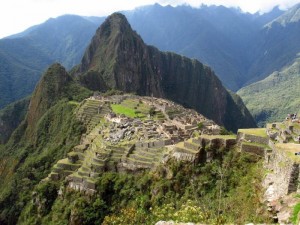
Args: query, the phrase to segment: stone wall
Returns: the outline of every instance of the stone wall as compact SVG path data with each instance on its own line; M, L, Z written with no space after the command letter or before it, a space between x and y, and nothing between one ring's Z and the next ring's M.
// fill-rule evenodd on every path
M136 148L161 148L166 146L167 145L171 144L171 140L169 139L165 139L167 140L159 140L147 142L137 142L135 145Z
M197 140L195 140L195 143L199 143L202 147L208 147L214 149L226 148L230 148L236 144L236 140L235 139L231 139L215 138L209 138L201 137Z
M195 155L197 154L193 154L181 152L174 152L172 156L177 160L180 161L184 161L193 162L195 161L197 156Z
M281 150L277 150L274 145L270 142L270 147L272 147L273 152L269 155L268 159L265 163L265 167L269 169L270 173L266 177L264 184L267 189L267 195L269 195L271 199L277 199L283 196L300 190L299 187L299 163L296 163L291 159L287 156L285 152Z
M247 141L263 144L266 144L267 145L269 141L269 138L265 137L256 136L256 135L247 134L240 132L238 132L237 138L238 142L243 139Z
M260 156L264 157L265 153L265 148L261 146L249 145L251 144L246 143L242 143L241 146L241 151L244 152L252 153Z

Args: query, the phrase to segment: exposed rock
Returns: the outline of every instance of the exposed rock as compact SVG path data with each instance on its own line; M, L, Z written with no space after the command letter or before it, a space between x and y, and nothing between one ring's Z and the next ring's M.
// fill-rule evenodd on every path
M85 100L80 104L76 114L78 119L82 121L87 127L87 133L82 135L80 145L75 146L72 151L67 154L68 158L59 160L52 170L48 177L53 180L67 179L71 188L89 194L94 194L96 187L95 179L102 173L106 171L112 171L119 172L123 171L135 173L142 171L154 169L173 157L182 161L188 161L193 163L210 161L217 155L214 151L218 148L228 148L235 144L235 137L218 135L219 136L211 136L207 135L191 139L194 134L199 136L199 132L197 124L202 123L201 129L208 131L213 129L215 132L220 131L220 127L195 111L196 110L186 109L179 105L167 100L151 97L144 97L126 94L122 96L111 96L107 97L93 96ZM116 113L112 110L112 106L118 103L122 107L130 105L131 108L137 109L137 105L141 106L144 112L139 114L145 116L151 107L163 114L163 120L161 115L147 119L132 118ZM213 150L207 152L203 150L206 146ZM172 118L167 115L172 113ZM102 109L98 109L100 105Z
M241 127L256 127L255 122L241 100L238 96L232 96L223 86L212 70L198 61L189 59L172 53L164 53L151 46L147 46L136 32L134 32L124 16L119 13L115 13L108 17L97 31L85 53L78 71L76 72L83 84L92 90L103 91L110 89L116 89L141 95L160 97L166 98L172 100L185 106L192 107L202 114L229 129L235 131Z

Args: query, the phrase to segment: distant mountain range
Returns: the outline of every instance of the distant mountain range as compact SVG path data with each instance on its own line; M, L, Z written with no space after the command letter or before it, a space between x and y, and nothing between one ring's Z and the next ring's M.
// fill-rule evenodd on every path
M72 150L81 142L81 147L86 145L81 137L87 137L91 142L87 145L94 150L87 155L109 154L107 142L116 150L121 142L106 141L99 134L106 130L113 135L118 133L114 127L123 127L131 134L127 127L132 125L132 132L141 135L133 138L122 133L122 146L130 147L131 143L152 143L156 142L165 143L165 137L170 138L172 145L182 139L181 135L198 135L203 128L206 135L215 131L221 134L229 133L225 129L215 125L209 118L235 132L241 127L256 127L255 121L239 97L227 91L212 70L198 61L173 53L160 51L155 47L146 45L137 32L133 31L125 16L119 13L113 13L97 30L86 50L79 65L68 72L60 63L53 63L45 72L36 86L31 97L15 103L0 111L0 181L0 224L70 224L63 218L56 216L59 222L48 216L54 206L54 202L58 196L58 189L47 186L41 188L46 197L41 200L47 207L47 211L30 210L31 204L35 204L33 198L39 190L35 188L50 172L55 163L66 156L70 156ZM235 144L235 135L224 135L224 139L218 135L212 140L202 139L204 155L199 153L192 147L191 152L205 162L213 165L212 157L216 157L219 163L232 147L235 153L240 154L231 146ZM133 92L139 95L151 96L147 103L133 95L131 100L123 105L119 119L126 117L126 122L116 123L104 118L113 114L112 107L120 105L116 102L125 96L108 96L116 92L121 93ZM80 117L81 106L92 99L93 91L104 92L108 97L103 100L92 100L92 107L86 107ZM143 155L142 158L153 158L153 162L159 163L158 154L162 155L165 144L154 148L153 156ZM191 110L182 111L176 102L202 113L198 118L204 118L198 121L190 116ZM105 175L109 167L104 166L92 175L84 176L90 181ZM76 220L75 224L98 224L105 218L102 216L95 219ZM131 168L122 171L134 175L146 172L143 167L137 166L135 170ZM66 205L75 205L66 197L66 203L59 205L58 211L62 212ZM103 161L108 164L108 160L99 157L95 163L88 163L94 168ZM122 154L111 167L114 172L118 172L117 163L121 163ZM129 109L134 110L134 119L124 115ZM183 161L192 155L183 148ZM160 97L171 100L163 104L154 97ZM154 108L154 114L162 115L159 120L149 115ZM138 116L138 109L145 111L143 119ZM129 150L124 150L124 154L131 155L135 144ZM183 125L178 127L168 121L174 120ZM87 134L101 137L100 139L88 138ZM96 193L88 196L94 199L100 199ZM65 177L55 182L58 188ZM145 128L141 129L134 124L145 124ZM164 136L165 130L171 130L165 135L172 134L172 136ZM103 208L97 207L95 211L100 212ZM228 165L233 162L237 159L228 160ZM68 171L73 164L67 163ZM86 155L84 148L80 155ZM88 192L78 192L79 196ZM69 218L72 213L64 213ZM78 196L73 192L69 196ZM181 121L183 114L186 120ZM190 126L185 124L188 119ZM190 141L191 146L197 146ZM214 171L209 166L208 171ZM156 126L158 120L162 121ZM168 162L174 161L168 158ZM71 175L67 171L66 176ZM138 222L134 224L146 224Z
M133 93L144 96L151 96L165 98L181 104L186 107L193 108L210 119L232 131L242 127L256 127L255 122L240 98L233 93L229 92L223 87L221 82L210 68L196 60L168 52L161 52L155 47L146 45L140 36L132 29L125 16L119 13L113 13L97 30L85 52L79 65L75 67L68 73L64 67L57 63L50 67L37 86L29 102L28 98L14 103L0 111L0 144L6 142L12 133L26 117L28 139L34 131L34 127L43 114L61 98L67 98L74 101L74 96L87 96L94 91L103 92L117 90L127 93Z
M31 94L43 71L51 64L55 62L61 62L66 68L70 69L79 62L85 49L100 23L104 20L104 18L84 17L71 15L67 15L53 19L48 19L45 23L32 27L21 33L0 40L0 108L14 101Z
M227 91L211 69L198 61L169 52L161 52L156 48L152 46L147 46L139 35L133 31L125 16L119 13L115 13L106 20L97 31L86 51L78 68L73 70L74 76L78 76L79 81L87 88L95 91L120 90L128 93L165 98L181 104L186 107L195 109L200 113L231 130L234 131L241 127L256 127L255 123L250 114L238 96L233 96Z
M300 39L299 4L285 12L275 7L271 12L262 15L245 13L233 8L228 8L221 6L204 6L198 9L187 6L170 7L156 4L124 12L132 26L141 36L147 44L153 45L164 51L172 51L190 57L195 58L212 67L216 74L227 88L235 91L247 85L265 78L270 74L294 62L300 50ZM31 93L40 76L47 66L54 62L60 62L68 69L79 63L82 55L97 27L103 22L104 18L92 17L82 17L70 15L66 15L55 19L50 19L44 23L33 27L19 34L0 40L0 108Z

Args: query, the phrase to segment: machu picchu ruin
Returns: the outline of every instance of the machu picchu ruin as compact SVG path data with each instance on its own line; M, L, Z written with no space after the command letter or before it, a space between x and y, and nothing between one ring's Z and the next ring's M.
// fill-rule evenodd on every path
M271 123L266 125L266 128L244 129L239 129L237 136L237 144L242 152L246 152L258 155L263 158L263 166L266 171L266 175L263 184L266 190L265 195L265 200L269 210L273 215L274 222L289 223L289 219L291 215L291 209L297 202L296 194L300 192L300 166L299 168L300 160L300 119L294 114L291 115L288 115L283 122Z
M179 105L167 100L152 97L144 97L132 95L115 95L105 97L96 94L80 103L76 112L77 119L83 123L86 128L86 132L82 136L80 145L75 146L72 151L68 153L67 158L61 160L57 162L49 176L50 179L57 180L66 178L73 189L84 191L92 194L95 189L95 180L101 172L110 171L123 172L121 171L135 172L154 169L158 165L168 158L173 156L179 160L187 160L193 162L199 161L203 154L200 150L217 144L225 148L231 146L235 141L235 137L217 137L215 139L208 135L219 134L221 129L218 125L199 114L195 111L190 109L186 109ZM207 160L211 159L212 153L207 153ZM200 137L201 134L206 134L207 138Z
M92 195L96 192L96 180L102 174L109 171L124 173L138 173L148 171L155 171L160 165L164 165L168 160L173 159L195 165L211 162L216 159L222 159L224 153L233 149L242 153L253 154L262 159L264 168L268 171L263 185L266 189L265 198L270 211L276 221L285 221L276 210L276 204L282 197L299 191L299 180L300 146L298 138L300 134L299 118L287 119L280 123L269 124L264 128L239 129L236 135L232 133L221 134L223 128L193 110L185 108L170 101L158 98L137 96L129 94L122 95L102 96L96 94L80 103L76 111L76 117L86 126L86 132L82 135L80 144L74 147L67 157L58 161L53 168L47 179L56 180L66 179L70 188Z
M127 171L136 172L155 168L159 163L163 163L168 158L173 157L179 160L188 161L193 163L210 161L219 154L215 150L226 150L235 146L242 152L252 153L267 159L267 163L271 162L274 152L283 149L292 149L289 154L292 158L297 159L296 153L300 150L298 138L300 134L300 124L295 120L287 120L281 123L268 124L266 128L240 129L236 135L220 135L221 127L191 109L186 109L170 101L152 97L144 97L128 94L107 96L95 95L83 101L79 106L76 113L77 118L86 126L86 132L82 136L80 145L74 147L67 157L57 162L49 176L53 180L61 179L67 177L73 188L81 190L94 190L94 179L102 172L109 171Z

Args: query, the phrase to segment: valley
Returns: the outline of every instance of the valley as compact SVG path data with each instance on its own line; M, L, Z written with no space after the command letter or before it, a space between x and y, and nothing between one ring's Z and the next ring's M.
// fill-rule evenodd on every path
M0 40L0 109L0 154L0 225L84 225L101 224L106 225L233 224L300 224L300 173L299 44L300 4L283 11L276 6L271 12L260 14L243 13L240 9L221 6L203 6L196 8L185 5L175 7L155 4L128 11L114 13L106 17L86 17L67 15L48 20L23 32Z

